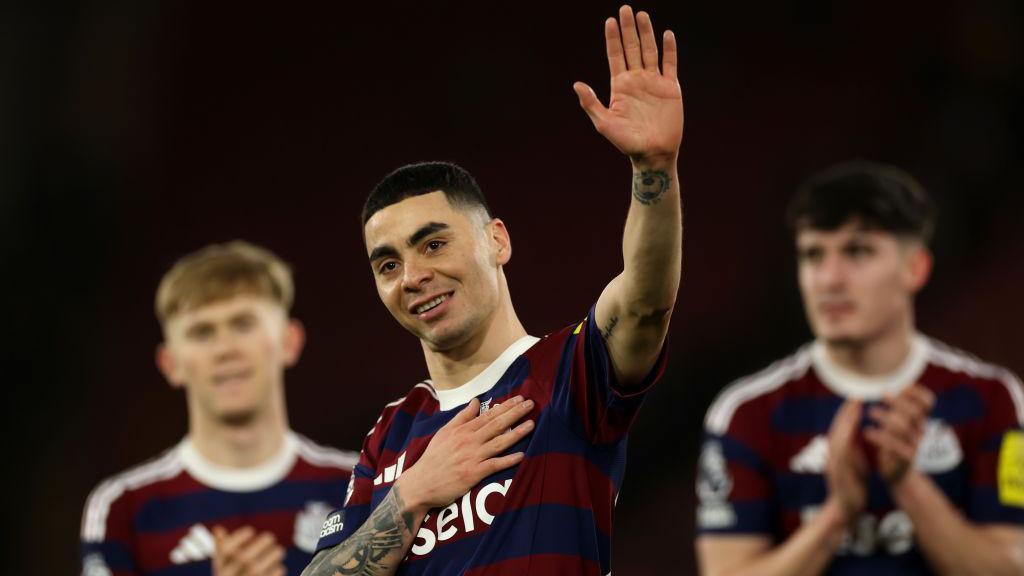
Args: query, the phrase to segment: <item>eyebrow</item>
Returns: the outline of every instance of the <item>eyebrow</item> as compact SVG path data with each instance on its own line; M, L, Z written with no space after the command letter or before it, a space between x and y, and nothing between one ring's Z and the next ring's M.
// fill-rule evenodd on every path
M448 224L440 222L431 222L417 229L406 241L407 245L411 247L414 246L423 239L439 231L445 230L449 228ZM375 261L383 257L398 257L398 251L392 246L388 244L384 244L376 247L371 251L369 258L371 262Z

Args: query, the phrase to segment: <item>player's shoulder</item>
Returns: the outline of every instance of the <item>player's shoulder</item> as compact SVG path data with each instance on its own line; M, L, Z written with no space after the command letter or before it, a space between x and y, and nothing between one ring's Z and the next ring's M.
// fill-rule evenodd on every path
M932 369L957 375L959 383L975 388L984 395L1008 398L1013 404L1019 420L1024 423L1024 388L1019 377L1010 370L997 364L985 361L970 353L942 342L933 338L925 337L927 344L927 363Z
M181 455L180 446L176 445L153 458L109 477L100 482L87 497L83 515L81 536L84 541L100 541L104 539L107 521L111 508L118 502L125 499L128 495L159 486L181 475L184 470L184 465Z
M320 444L298 433L293 433L297 456L308 464L322 468L333 468L348 472L352 471L359 459L359 453L354 451L340 449Z
M734 381L721 390L709 408L705 418L705 427L708 432L715 434L724 434L728 429L737 411L744 407L758 404L766 401L788 385L798 381L806 375L812 364L812 344L806 344L792 354L777 361L759 371Z
M387 429L398 413L415 414L421 412L432 412L437 410L439 406L438 396L429 379L420 382L413 386L409 393L404 396L385 404L377 420L366 435L369 436L383 429Z

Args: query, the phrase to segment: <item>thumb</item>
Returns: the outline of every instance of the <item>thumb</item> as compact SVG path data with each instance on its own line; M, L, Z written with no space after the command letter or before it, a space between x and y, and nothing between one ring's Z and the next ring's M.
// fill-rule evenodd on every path
M582 82L574 82L573 88L579 100L580 105L588 115L595 126L598 127L607 109L599 100L591 87Z

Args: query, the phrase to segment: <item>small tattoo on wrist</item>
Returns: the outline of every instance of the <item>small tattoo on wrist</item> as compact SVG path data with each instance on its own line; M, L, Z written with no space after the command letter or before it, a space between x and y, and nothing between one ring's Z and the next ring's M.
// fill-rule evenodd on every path
M633 181L633 195L641 204L650 205L658 203L671 184L671 177L664 171L644 170L638 174L634 174Z

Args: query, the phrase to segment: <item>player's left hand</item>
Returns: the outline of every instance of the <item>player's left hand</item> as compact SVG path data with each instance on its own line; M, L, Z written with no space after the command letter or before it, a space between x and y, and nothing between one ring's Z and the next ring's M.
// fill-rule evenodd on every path
M589 85L577 81L573 86L582 107L587 113L597 130L637 166L663 166L670 161L674 167L683 134L683 104L681 90L677 77L677 46L674 34L667 29L663 35L663 53L660 71L658 60L658 48L650 15L641 11L635 17L630 6L626 5L619 9L619 20L610 17L605 23L605 35L608 61L611 75L611 93L608 108L601 103Z
M931 391L920 385L912 385L896 395L886 395L880 404L872 407L867 413L874 426L864 429L864 438L878 448L878 471L889 486L898 485L914 462L918 446L923 435L927 417L934 405L935 397Z
M269 532L258 533L252 526L244 526L230 533L222 526L216 526L212 529L215 540L215 552L212 560L213 576L286 576L287 570L283 563L286 551L276 540L273 534Z

